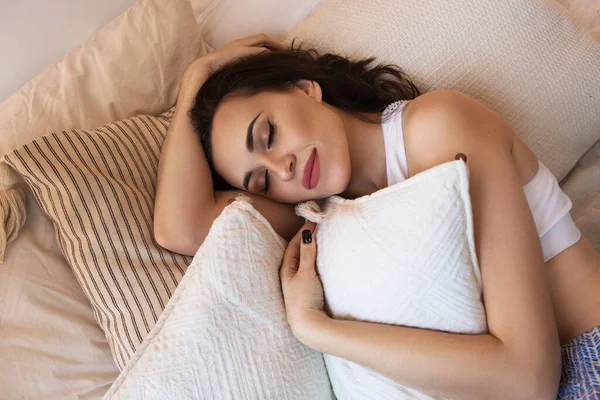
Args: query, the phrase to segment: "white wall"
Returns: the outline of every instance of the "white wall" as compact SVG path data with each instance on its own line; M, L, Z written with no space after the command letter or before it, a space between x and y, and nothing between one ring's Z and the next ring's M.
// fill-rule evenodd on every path
M70 50L83 42L98 29L131 6L136 0L0 0L0 102L22 86L39 73L47 66L63 58Z

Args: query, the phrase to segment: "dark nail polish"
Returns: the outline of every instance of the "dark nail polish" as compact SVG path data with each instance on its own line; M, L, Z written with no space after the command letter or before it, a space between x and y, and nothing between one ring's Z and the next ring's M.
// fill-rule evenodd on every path
M312 241L312 233L311 231L307 229L308 230L303 230L302 235L303 243L308 244L310 244Z
M455 160L459 160L460 159L464 161L466 164L467 160L467 156L465 154L461 153L457 153L455 157Z

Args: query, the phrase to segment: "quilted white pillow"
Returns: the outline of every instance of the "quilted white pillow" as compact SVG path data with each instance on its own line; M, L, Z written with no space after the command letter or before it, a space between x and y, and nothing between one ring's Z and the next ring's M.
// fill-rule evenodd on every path
M319 207L313 202L298 205L296 212L317 224L317 266L324 288L326 304L334 318L356 320L473 334L487 332L487 326L482 297L481 277L475 250L472 213L469 193L468 168L464 161L459 160L442 164L418 174L407 180L355 200L347 200L337 196L330 197ZM428 396L403 386L366 368L342 359L325 354L325 359L334 391L338 399L372 399L375 392L378 398L428 398Z
M279 269L285 248L285 241L278 236L266 220L247 201L235 201L215 220L207 237L195 256L185 275L154 328L108 392L106 398L119 399L332 399L333 395L322 355L301 344L294 336L287 322L279 278Z

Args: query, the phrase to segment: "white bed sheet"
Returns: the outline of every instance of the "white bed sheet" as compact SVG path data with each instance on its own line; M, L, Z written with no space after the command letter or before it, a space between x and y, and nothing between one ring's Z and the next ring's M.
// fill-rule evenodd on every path
M4 264L0 265L0 379L1 397L13 399L83 399L100 398L118 375L119 371L114 363L104 334L95 321L90 304L58 247L51 222L36 205L32 194L28 189L28 213L27 220L18 238L7 252Z

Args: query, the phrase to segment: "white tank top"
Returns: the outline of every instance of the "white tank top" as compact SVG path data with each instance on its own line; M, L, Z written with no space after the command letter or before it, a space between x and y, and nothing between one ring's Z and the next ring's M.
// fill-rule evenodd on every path
M581 237L581 233L573 222L569 213L573 203L560 188L556 179L548 169L538 160L539 169L535 176L524 186L524 192L533 215L541 242L545 262L567 248L578 242ZM382 113L382 127L384 140L388 186L401 182L409 178L409 171L402 127L402 116L404 107L411 100L400 100L389 105ZM385 117L389 117L386 122Z
M407 179L409 175L406 151L404 143L404 137L402 129L402 112L404 107L409 101L401 100L391 104L382 112L382 120L392 114L387 121L383 122L382 125L385 149L387 177L387 184L390 186L403 181Z

